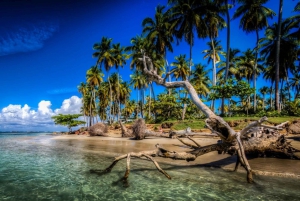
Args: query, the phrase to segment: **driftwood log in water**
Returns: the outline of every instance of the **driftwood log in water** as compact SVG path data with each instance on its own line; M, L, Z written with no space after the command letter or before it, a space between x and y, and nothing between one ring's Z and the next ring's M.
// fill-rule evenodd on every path
M166 77L162 78L157 71L157 68L152 63L151 59L143 52L143 58L139 59L143 62L143 72L147 77L150 80L167 88L174 88L183 87L188 91L191 101L207 116L206 125L212 132L220 137L220 143L202 147L194 142L195 145L184 143L191 148L191 151L183 152L178 152L164 149L157 145L155 150L151 151L146 151L135 153L130 153L117 157L107 169L105 169L103 173L110 172L117 162L123 159L127 158L127 165L124 180L127 180L130 170L129 165L131 157L136 158L140 158L145 157L152 161L160 172L170 179L170 177L166 172L162 170L152 157L162 157L180 160L193 161L199 156L214 151L221 153L237 154L236 170L239 164L247 170L247 180L249 183L253 182L252 170L247 159L246 154L271 156L278 157L299 159L294 153L300 151L292 147L290 143L286 141L285 137L279 134L278 132L285 123L277 126L273 126L263 125L262 123L266 121L268 117L264 117L257 121L251 123L239 132L234 131L223 118L220 117L215 114L202 102L194 88L189 81L184 81L166 82Z

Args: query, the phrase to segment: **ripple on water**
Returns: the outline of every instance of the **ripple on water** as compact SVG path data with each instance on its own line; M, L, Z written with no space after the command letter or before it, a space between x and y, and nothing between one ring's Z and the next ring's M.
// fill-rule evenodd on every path
M246 184L245 173L234 173L212 168L187 167L162 164L161 166L172 176L172 180L168 180L160 173L155 168L152 163L144 160L132 160L131 169L129 180L130 186L124 189L123 183L118 180L123 176L125 169L125 162L120 162L113 170L110 174L100 176L89 172L90 169L102 169L110 164L112 157L102 156L96 152L87 152L81 151L72 146L67 146L66 143L54 144L41 143L38 141L19 141L6 139L0 141L0 200L79 200L177 200L295 200L299 198L300 181L295 179L273 177L257 176L255 178L256 184Z

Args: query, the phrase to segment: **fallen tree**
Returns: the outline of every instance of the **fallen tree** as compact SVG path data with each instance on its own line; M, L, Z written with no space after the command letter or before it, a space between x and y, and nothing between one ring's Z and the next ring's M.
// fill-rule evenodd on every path
M267 117L264 117L256 121L251 123L239 132L234 131L223 118L213 113L199 98L194 88L189 81L184 81L166 82L166 79L171 72L166 73L166 77L164 78L158 74L157 68L153 64L150 58L143 52L143 58L139 59L143 62L143 73L152 81L167 88L175 88L182 87L187 90L193 103L205 114L207 118L205 122L208 128L221 139L219 143L207 146L202 146L192 140L194 144L190 144L180 140L182 142L191 148L191 151L181 152L170 151L162 148L157 144L155 150L149 151L144 151L136 153L132 152L115 158L111 165L101 173L109 173L115 165L122 159L127 159L126 171L123 180L126 181L129 175L130 169L130 158L146 158L152 161L158 170L162 173L169 179L172 179L165 171L161 169L153 157L159 157L170 158L176 160L194 161L199 156L213 151L217 151L220 153L237 154L236 171L240 164L247 172L247 180L249 183L253 182L252 170L247 159L246 154L260 156L272 156L274 157L300 159L293 153L300 152L292 146L285 138L285 137L277 132L288 122L275 126L264 125L263 122L267 121ZM142 125L142 128L138 128L137 132L145 129Z

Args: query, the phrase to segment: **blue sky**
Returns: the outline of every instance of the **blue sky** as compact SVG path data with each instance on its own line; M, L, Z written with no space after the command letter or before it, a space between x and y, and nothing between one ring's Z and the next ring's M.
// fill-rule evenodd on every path
M95 64L96 60L91 56L93 52L92 46L104 36L112 38L114 43L120 42L124 46L130 45L130 39L142 32L141 22L146 17L153 17L157 4L166 5L168 0L115 0L111 1L97 0L30 0L26 1L20 0L1 0L0 5L0 84L0 130L56 130L62 128L53 126L50 116L59 112L63 113L76 112L80 109L80 95L76 90L80 82L85 81L85 71ZM243 50L254 47L256 38L253 34L245 34L238 27L239 20L233 20L232 25L231 46ZM202 50L206 49L207 40L197 39L193 49L193 63L208 63L203 58ZM168 60L172 63L174 56L189 53L188 46L183 42L178 46L174 45L174 53L168 53ZM283 18L289 16L297 1L285 0L284 5ZM124 80L128 81L131 72L127 64L120 72ZM272 0L266 6L278 12L279 0ZM219 39L225 49L226 29L220 33ZM262 83L258 82L258 89ZM278 21L276 16L273 21Z

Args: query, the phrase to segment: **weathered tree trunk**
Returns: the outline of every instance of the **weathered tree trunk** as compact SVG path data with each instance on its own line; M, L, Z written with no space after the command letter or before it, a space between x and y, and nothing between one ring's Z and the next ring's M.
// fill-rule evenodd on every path
M127 129L126 126L125 127L121 121L120 119L119 122L121 128L122 134L121 132L123 138L124 137L133 137L133 136L132 132Z
M170 151L162 148L158 145L156 145L156 149L152 151L144 151L137 153L129 153L116 158L113 162L103 173L110 172L117 162L123 159L127 158L127 166L125 175L123 179L127 180L129 173L129 169L130 157L140 158L144 157L152 161L160 172L162 172L166 177L170 179L169 175L159 167L152 157L161 157L179 160L193 161L199 156L213 151L217 151L220 153L238 154L238 159L236 169L240 163L247 171L247 180L249 183L253 182L252 171L245 154L257 154L272 155L277 157L292 158L300 159L293 153L300 151L292 147L290 143L286 141L284 137L274 130L280 130L285 123L277 126L269 126L261 124L268 119L264 117L257 121L250 123L249 125L239 132L234 131L221 117L215 115L199 98L195 90L189 82L187 81L166 82L166 78L163 79L162 77L158 75L157 70L152 64L151 59L144 54L142 59L144 66L143 72L153 81L160 85L170 88L179 87L184 87L189 92L191 99L198 108L207 116L206 125L214 134L218 135L221 139L220 143L202 147L193 141L195 145L189 146L192 150L191 151L181 152ZM137 127L140 131L142 129Z

